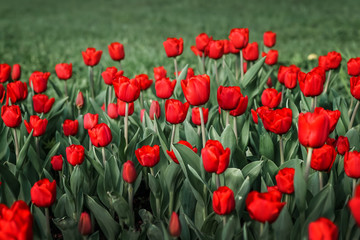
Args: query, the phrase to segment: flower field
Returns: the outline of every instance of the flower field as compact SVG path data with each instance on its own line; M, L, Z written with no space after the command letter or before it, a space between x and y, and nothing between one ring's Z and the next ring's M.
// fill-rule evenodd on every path
M251 10L274 10L274 4L261 0L262 8L250 3L236 12L237 2L204 6L199 2L170 3L166 5L160 0L151 4L138 0L123 6L124 14L118 17L120 5L116 1L99 6L97 2L90 1L85 5L75 2L59 5L36 1L33 6L26 2L14 13L12 3L5 3L0 26L7 30L0 37L0 144L0 239L297 239L360 239L360 54L356 39L360 34L335 27L340 13L349 15L357 9L334 2L334 6L323 6L312 3L279 4L278 20L267 12L251 23ZM312 33L313 38L294 37L296 25L302 35ZM351 27L358 17L341 19ZM173 19L178 12L184 12L184 19ZM110 24L111 19L119 21L119 26ZM241 11L240 21L232 22ZM335 17L328 19L326 13L331 13ZM310 26L316 22L321 22L320 26ZM40 10L44 16L35 17ZM88 17L98 14L104 18ZM63 14L66 5L69 11Z

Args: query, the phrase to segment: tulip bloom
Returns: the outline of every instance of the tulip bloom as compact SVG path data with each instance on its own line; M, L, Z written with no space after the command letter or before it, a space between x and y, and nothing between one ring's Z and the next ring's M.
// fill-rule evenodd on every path
M61 154L60 155L56 155L51 157L51 164L54 170L57 171L61 171L63 166L63 158Z
M204 168L207 172L219 174L223 173L227 168L229 164L230 153L230 149L228 148L224 149L222 145L219 141L215 140L208 140L205 145L201 152Z
M234 28L230 31L229 38L234 47L238 49L242 49L246 47L248 43L249 39L249 30L246 28Z
M233 110L237 107L242 96L241 92L240 91L240 87L236 86L228 86L230 87L219 86L218 90L217 91L217 100L219 105L221 109L226 110Z
M248 43L248 44L243 50L243 56L245 60L250 61L256 61L258 59L259 55L259 50L257 41L252 43Z
M265 46L269 48L273 47L275 45L276 41L276 33L275 33L271 31L268 31L263 34L263 41Z
M123 70L119 71L118 72L116 67L108 67L101 75L106 85L112 85L115 80L120 77L123 76L124 71Z
M109 45L108 44L108 49L110 57L115 61L120 61L124 59L125 55L123 44L122 44L118 42L114 42Z
M347 176L351 177L349 178L353 178L357 179L360 178L360 152L356 151L351 151L353 152L346 152L344 156L344 170Z
M320 239L333 240L337 240L338 238L338 234L339 234L337 226L331 221L329 219L322 217L319 218L319 219L315 221L310 223L308 227L308 234L309 240L316 240Z
M36 93L41 93L45 91L46 92L48 79L50 75L50 73L48 72L43 73L43 72L36 71L32 73L29 79L29 85L33 88Z
M197 148L193 147L190 143L184 140L181 140L177 143L180 144L184 145L186 146L196 153L197 153ZM172 149L171 151L167 150L167 153L175 163L179 164L179 162L175 155L174 151Z
M248 211L251 218L255 220L263 223L267 222L272 223L277 219L280 213L286 202L281 202L281 194L278 193L278 191L273 191L262 193L255 191L253 191L248 194L245 202L247 211Z
M31 131L34 130L33 132L33 136L36 137L43 135L45 133L48 121L47 119L40 119L40 117L36 115L32 115L31 117L30 115L30 120L28 123L25 119L24 122L24 124L26 128L28 133L30 134Z
M304 95L304 96L309 97L314 97L320 95L323 91L323 86L325 82L325 71L324 69L320 67L316 67L308 73L306 74L300 71L298 74L298 78L300 89Z
M68 80L72 75L72 63L69 64L65 63L60 63L55 66L55 70L57 75L59 79L64 80Z
M192 108L192 120L193 124L200 126L201 125L200 112L198 107L194 108ZM202 108L204 120L204 124L206 124L208 120L208 116L209 110L208 108Z
M122 175L122 177L124 181L131 184L132 183L136 181L137 176L136 169L133 162L130 160L129 160L123 164Z
M358 100L360 100L360 77L351 77L350 80L350 91L353 97L357 99Z
M118 115L123 116L125 116L126 106L126 102L120 101L122 100L117 99L117 111ZM134 103L132 102L133 103L129 103L128 110L128 116L131 116L134 112Z
M213 199L212 204L214 212L219 215L225 215L229 214L234 210L235 206L235 201L234 194L232 190L226 186L222 186L217 189L217 190L213 192Z
M110 103L107 108L107 112L108 116L112 119L117 119L119 115L118 112L117 108L118 108L116 103ZM125 106L125 103L124 104Z
M19 101L25 100L28 94L27 84L20 81L15 81L17 82L12 82L7 84L7 94L13 104Z
M81 235L84 236L90 235L92 232L92 228L91 219L90 215L86 212L82 212L80 216L80 217L78 225L78 229Z
M212 59L218 59L222 57L223 55L224 49L223 42L220 40L211 40L208 44L206 48L205 49L205 55Z
M324 171L329 172L331 169L336 157L336 152L334 147L326 144L321 147L313 150L310 167L315 170L320 171Z
M9 106L7 105L3 105L1 108L1 117L4 123L7 127L13 128L17 127L21 124L22 120L22 118L20 108L18 105L13 105Z
M161 109L158 101L152 101L150 107L149 112L149 116L151 120L154 120L154 117L158 118L156 119L160 118L161 114Z
M112 134L110 129L107 124L103 123L99 123L101 124L98 124L94 127L88 130L88 132L90 139L92 143L95 147L106 147L112 140Z
M98 116L99 118L98 114L94 114L88 113L84 115L84 129L88 129L87 130L92 128L96 125L98 124Z
M317 148L323 146L328 137L330 126L330 122L329 118L326 114L322 113L312 113L308 112L306 113L300 113L298 120L298 136L300 144L306 147Z
M80 90L77 96L75 102L75 104L79 110L80 109L83 107L84 103L84 99L83 95L81 91Z
M171 236L174 237L179 237L181 233L181 223L180 223L178 215L177 216L176 212L173 212L170 218L169 223L168 229Z
M355 190L355 193L353 198L349 200L348 205L353 216L358 226L360 226L360 185L358 185Z
M167 38L167 40L163 42L163 44L167 57L175 57L182 54L183 50L183 39L181 38L178 39L174 38Z
M360 74L360 57L356 57L358 58L353 58L349 59L348 63L347 61L347 66L348 74L352 76L359 76Z
M203 52L199 51L196 46L191 46L190 48L192 52L193 52L195 56L199 56L202 57L203 56Z
M84 156L85 150L83 146L82 145L78 145L72 144L66 148L66 153L67 161L73 166L80 165L82 164L84 160Z
M6 82L9 78L11 73L11 66L5 63L1 64L0 65L0 83Z
M101 58L102 52L102 50L96 51L96 49L94 48L87 48L86 51L82 51L82 54L85 65L90 66L92 67L97 65L99 62Z
M12 67L11 77L13 81L16 81L20 79L21 75L21 68L20 64L14 64Z
M32 203L38 207L45 207L45 208L49 207L55 202L56 198L56 181L54 180L51 182L46 178L41 180L37 181L31 189L30 193L31 195L31 199Z
M139 97L140 93L140 85L137 79L130 79L124 76L120 76L117 80L113 81L113 84L116 96L120 100L128 103L133 102Z
M282 93L277 91L276 89L272 88L268 88L263 91L261 98L262 105L266 106L270 108L275 108L280 104L281 98Z
M146 145L136 150L135 149L135 154L140 164L144 167L153 167L159 162L160 158L160 149L158 145L155 145L152 147L148 145Z
M181 101L174 99L167 99L165 103L165 111L166 121L167 121L172 124L177 124L182 123L185 119L188 111L189 105L189 103L188 102L182 103Z
M209 43L212 39L212 37L209 37L206 33L202 33L198 35L195 39L196 44L196 48L201 52L204 52L205 50L205 49Z
M63 124L63 131L65 136L75 136L77 134L78 130L78 120L72 120L66 119Z
M48 113L51 109L55 101L55 98L50 98L46 95L42 94L37 94L32 97L34 110L37 113Z
M154 73L154 77L155 81L162 80L160 79L166 78L167 72L163 66L158 66L160 67L154 67L153 71Z
M262 107L257 108L255 112L252 108L251 111L252 117L254 122L257 124L258 124L258 115L261 119L261 117L263 113L264 112L269 110L270 109L266 106L262 106Z
M288 194L292 194L294 191L294 181L295 169L293 168L284 168L280 170L279 171L275 177L278 188L280 192Z
M296 87L297 83L298 75L301 69L294 65L290 65L289 67L284 66L280 66L278 73L278 78L279 82L285 85L288 89L292 89Z
M326 71L330 70L328 62L327 56L320 56L318 60L318 66L322 67L325 71Z
M270 50L266 53L263 52L262 55L262 57L265 57L266 55L265 64L272 66L270 65L272 65L276 64L278 60L278 51L276 50L270 49L272 50Z
M341 112L338 110L333 110L335 111L330 110L326 110L320 107L316 107L318 108L315 108L314 112L318 113L322 113L326 114L329 118L329 133L333 132L334 131L338 121L341 115Z
M336 69L340 66L342 59L341 54L337 52L333 51L331 52L329 52L326 57L327 64L329 69Z
M2 103L5 97L5 93L6 94L4 86L1 84L0 85L0 103Z
M183 90L184 95L186 99L190 104L190 105L197 106L205 104L209 99L210 93L210 78L208 75L204 74L200 75L194 76L187 80L182 80L181 82L181 86Z
M176 84L176 80L170 81L170 79L168 78L163 78L155 82L155 84L156 96L163 99L167 99L171 97L173 93Z
M347 152L349 151L350 147L349 141L347 137L342 136L338 136L340 137L337 140L336 145L338 154L343 155Z
M137 79L140 85L141 91L143 91L147 89L152 85L153 81L154 80L149 79L148 75L146 74L140 74L135 76L135 79Z
M283 108L281 109L264 111L264 113L260 116L264 125L265 129L272 132L276 134L282 134L286 133L290 129L292 122L292 110L288 108Z

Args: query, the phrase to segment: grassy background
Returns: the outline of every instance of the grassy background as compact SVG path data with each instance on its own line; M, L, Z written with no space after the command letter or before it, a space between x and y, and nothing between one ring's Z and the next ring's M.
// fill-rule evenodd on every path
M248 1L233 0L229 1L196 1L192 0L172 1L167 0L97 1L93 0L81 1L66 0L60 1L38 0L2 1L0 11L0 63L21 63L25 80L34 70L54 72L54 66L61 62L72 62L74 66L74 77L83 79L87 77L81 54L87 47L95 47L104 51L101 64L104 68L115 64L108 55L107 45L115 40L124 44L126 55L123 65L126 75L130 77L134 74L147 73L152 77L152 68L161 65L172 68L172 61L166 58L162 43L168 37L184 37L184 54L179 58L181 67L186 63L196 67L197 59L188 48L195 43L195 36L204 31L218 39L227 38L231 28L238 27L248 27L250 31L250 41L262 41L263 31L271 30L277 32L277 42L275 49L279 50L279 63L302 65L310 53L321 55L333 50L340 51L346 61L351 57L360 56L359 42L360 36L360 6L357 0L339 0L316 1L307 0L273 1L268 0Z

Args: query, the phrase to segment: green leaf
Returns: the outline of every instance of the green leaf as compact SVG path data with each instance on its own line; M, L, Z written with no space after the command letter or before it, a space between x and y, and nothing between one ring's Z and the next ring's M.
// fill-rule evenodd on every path
M8 168L2 164L0 164L0 173L2 181L4 181L8 187L9 187L15 198L17 198L19 194L20 189L20 185L17 179L16 178Z
M4 126L4 127L0 134L0 142L1 146L9 146L8 139L7 140L8 136L9 128ZM9 151L9 147L2 147L0 150L0 160L3 160Z
M276 221L272 224L272 226L274 230L276 238L282 240L282 239L286 240L290 238L290 236L292 229L293 225L292 218L289 212L287 204L282 210Z
M75 197L77 192L78 193L83 184L84 178L84 177L79 166L80 165L77 165L75 166L70 178L70 187L72 192Z
M243 210L245 206L245 201L247 196L249 192L251 187L250 179L251 178L247 177L246 178L241 186L241 187L235 196L236 210L239 216L241 216Z
M302 170L300 166L300 163L298 163L295 167L294 183L294 187L295 201L299 211L304 211L306 208L306 197L307 189Z
M183 122L184 128L186 139L192 146L196 146L197 148L201 147L200 137L188 121L185 121Z
M249 140L249 134L250 136L249 131L250 133L249 124L249 119L248 117L245 121L243 126L241 130L240 145L242 150L245 150L247 147Z
M43 168L48 169L50 166L50 161L52 156L56 155L61 143L59 142L57 143L51 148L46 157L43 165Z
M160 198L161 196L161 186L159 180L154 177L154 176L149 173L148 172L149 186L151 191L154 195L156 198Z
M186 64L186 66L182 69L180 74L178 75L175 88L174 92L175 98L181 97L180 96L182 91L181 90L181 80L186 78L188 68L188 64Z
M121 173L119 167L115 158L110 158L107 162L106 160L105 169L105 175L104 173L105 179L105 189L108 191L112 192L114 191L119 192L121 179Z
M236 195L241 186L244 181L244 177L240 169L234 168L227 168L224 174L225 174L225 178L226 186L230 188L234 193Z
M221 142L224 148L229 148L230 150L231 156L233 156L233 153L235 149L236 145L236 138L233 130L231 126L229 124L222 133L221 136Z
M244 76L244 78L240 85L241 88L246 88L255 78L258 72L259 72L265 61L266 57L263 57L263 58L259 60L249 69L248 70Z
M17 160L16 166L18 170L22 168L25 160L25 156L26 157L30 142L32 135L34 130L32 130L29 135L26 139L26 140L23 146L20 151L19 156Z
M243 168L242 172L245 177L249 177L251 182L253 182L258 176L260 172L262 167L263 161L255 161L248 164Z

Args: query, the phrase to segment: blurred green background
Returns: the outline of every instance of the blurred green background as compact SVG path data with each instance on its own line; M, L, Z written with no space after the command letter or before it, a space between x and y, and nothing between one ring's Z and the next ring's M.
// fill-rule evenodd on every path
M184 41L184 53L179 59L181 67L188 63L193 67L197 67L197 59L190 50L190 46L194 45L197 34L205 32L217 39L227 38L231 28L240 27L248 27L250 31L250 41L258 41L261 47L262 35L264 31L271 30L277 33L277 42L275 47L279 52L279 63L303 65L307 60L307 56L311 53L322 55L334 50L341 52L346 61L351 57L360 56L360 5L358 0L342 0L312 1L308 0L274 1L267 0L249 1L232 0L228 1L199 1L189 0L175 1L163 0L149 1L143 0L121 1L110 0L106 1L91 0L83 1L64 0L60 1L32 0L2 1L0 11L0 63L5 62L9 64L21 63L25 80L34 70L54 72L55 64L62 62L73 62L75 78L86 78L86 68L83 63L81 52L90 46L104 51L101 63L102 69L109 66L118 65L110 59L107 49L109 43L117 41L125 45L126 57L122 64L125 74L132 78L134 74L147 73L152 77L152 68L161 65L171 68L173 63L165 54L162 43L168 37L182 37Z

